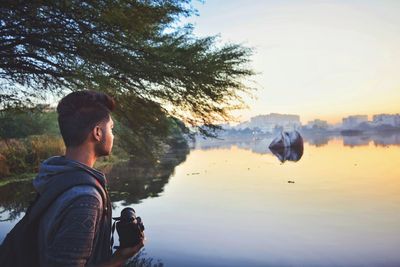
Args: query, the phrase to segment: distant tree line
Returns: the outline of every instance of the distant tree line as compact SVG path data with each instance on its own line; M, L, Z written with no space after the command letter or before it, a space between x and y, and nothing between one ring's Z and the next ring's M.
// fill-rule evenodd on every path
M45 107L39 105L32 108L20 107L9 108L0 110L0 139L23 138L33 135L41 135L43 134L58 135L60 134L57 121L57 116L56 112L44 112L43 110Z

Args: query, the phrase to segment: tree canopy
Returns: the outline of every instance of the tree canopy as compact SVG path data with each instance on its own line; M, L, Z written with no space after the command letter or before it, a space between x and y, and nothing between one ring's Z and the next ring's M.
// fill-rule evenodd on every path
M191 25L182 25L180 19L196 14L190 0L99 0L91 1L71 0L57 1L35 0L29 1L17 0L13 1L1 0L0 11L0 81L1 87L0 100L2 104L14 102L28 103L33 98L49 94L61 96L71 91L87 89L102 91L110 94L121 104L116 114L132 128L149 127L162 123L162 117L167 115L177 117L188 125L211 125L231 118L230 111L243 106L242 94L252 92L242 81L254 72L248 66L251 50L238 44L220 44L215 36L199 38L195 36Z

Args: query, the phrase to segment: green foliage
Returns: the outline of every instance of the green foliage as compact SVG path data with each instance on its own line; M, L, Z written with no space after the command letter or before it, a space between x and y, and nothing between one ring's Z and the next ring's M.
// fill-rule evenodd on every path
M51 156L64 154L65 148L62 138L58 136L48 135L42 135L38 136L31 136L21 139L2 140L0 143L0 155L2 155L3 161L7 166L10 174L19 174L29 172L37 172L41 161ZM0 172L0 176L4 176Z
M136 98L136 102L128 98L123 97L117 99L120 108L116 112L117 119L114 127L116 135L115 145L123 147L125 151L129 153L133 159L137 160L150 161L154 162L167 150L171 147L185 146L187 145L186 138L190 133L183 123L177 119L169 116L166 116L159 104L151 101L146 101ZM144 121L148 122L146 124L142 123Z
M32 135L51 134L55 135L59 135L59 130L57 120L57 113L53 111L51 112L44 112L40 106L37 106L33 108L20 107L10 107L6 109L0 111L0 139L23 138Z
M50 110L45 111L48 107L39 105L29 108L18 105L10 106L0 111L0 177L6 177L13 175L29 172L36 172L41 161L51 156L64 153L64 144L59 132L57 120L57 112Z
M163 138L167 132L165 123L169 115L178 118L188 125L206 125L200 131L206 134L209 127L213 128L215 123L231 119L230 110L245 106L241 96L245 93L250 93L251 89L243 84L243 79L253 74L247 65L252 50L236 44L219 44L215 37L199 38L193 35L192 25L177 27L180 18L196 13L190 4L191 0L153 0L79 1L75 0L59 1L2 1L0 12L0 79L3 83L0 99L3 103L12 102L22 102L27 103L32 99L43 96L50 93L59 97L69 91L88 89L106 92L118 99L122 105L118 113L118 119L136 135L131 138L136 141L133 149L142 149L138 144L142 141L143 149ZM148 134L156 134L154 140L149 140Z

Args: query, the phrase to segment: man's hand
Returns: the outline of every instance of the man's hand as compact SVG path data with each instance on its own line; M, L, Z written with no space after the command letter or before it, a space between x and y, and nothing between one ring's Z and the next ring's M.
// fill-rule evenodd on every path
M133 247L121 248L117 249L113 256L112 260L114 260L114 259L119 262L120 262L121 260L122 264L130 258L137 254L144 245L144 239L142 239L140 243Z
M143 232L142 234L142 238L140 243L133 247L121 248L117 249L113 255L110 261L106 263L98 265L95 266L97 267L120 267L130 258L136 255L140 250L140 249L144 247L144 242L145 238Z

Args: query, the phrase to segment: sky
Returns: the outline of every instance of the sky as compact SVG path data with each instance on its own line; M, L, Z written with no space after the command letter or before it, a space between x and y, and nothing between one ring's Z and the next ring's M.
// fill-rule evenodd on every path
M275 112L287 114L299 114L303 123L317 118L326 120L331 123L340 122L342 117L361 114L370 115L381 113L400 113L400 1L368 0L357 1L353 0L339 1L294 1L282 0L278 1L258 0L208 0L194 3L199 15L188 19L194 26L194 35L201 36L218 35L221 43L238 43L255 49L250 66L258 73L247 83L258 88L254 95L257 99L245 98L250 108L233 113L243 122L253 116Z

